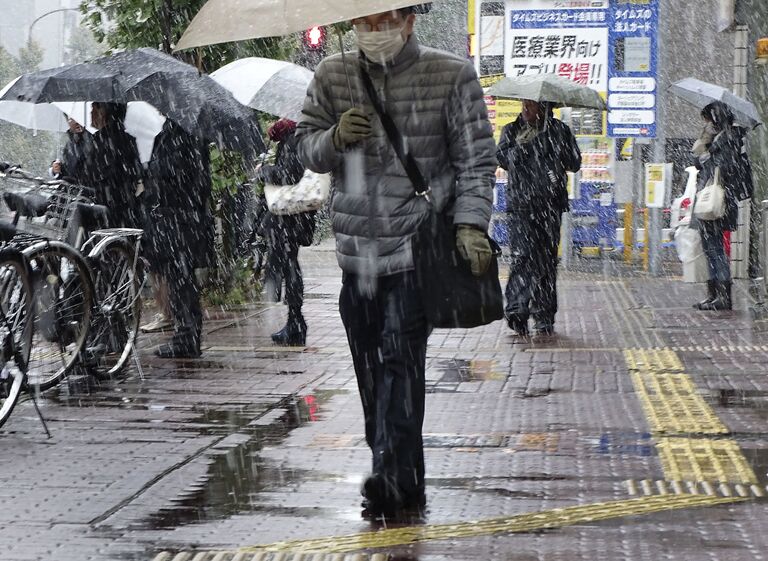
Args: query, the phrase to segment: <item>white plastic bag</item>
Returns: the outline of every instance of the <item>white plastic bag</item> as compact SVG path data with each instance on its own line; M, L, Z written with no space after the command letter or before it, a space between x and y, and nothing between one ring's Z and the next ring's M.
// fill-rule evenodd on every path
M703 254L703 249L700 234L697 229L686 226L679 226L675 232L675 243L680 261L684 263L693 261Z
M706 256L703 251L700 234L697 229L686 226L679 226L675 231L675 242L678 254L683 266L683 281L687 283L698 283L707 281L709 276Z

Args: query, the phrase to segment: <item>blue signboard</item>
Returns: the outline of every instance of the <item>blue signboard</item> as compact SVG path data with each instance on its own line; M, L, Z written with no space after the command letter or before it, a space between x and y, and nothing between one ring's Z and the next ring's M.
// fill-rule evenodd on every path
M593 2L579 2L575 0L516 0L507 2L508 22L505 51L505 73L510 77L554 73L594 89L607 97L609 107L607 134L613 137L641 137L652 138L656 136L659 0L616 0Z
M656 111L658 100L658 38L659 0L611 0L608 12L609 34L608 135L614 137L638 137L655 138L657 130Z

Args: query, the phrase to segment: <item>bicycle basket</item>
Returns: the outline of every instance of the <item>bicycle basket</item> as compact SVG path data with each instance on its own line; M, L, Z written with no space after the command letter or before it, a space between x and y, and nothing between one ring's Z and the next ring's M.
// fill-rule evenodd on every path
M38 192L48 196L48 207L44 216L40 218L21 220L18 225L18 230L25 233L44 238L61 241L66 241L70 233L70 228L76 227L72 221L78 203L92 204L91 196L92 190L86 186L62 183L54 188L48 187L39 187Z

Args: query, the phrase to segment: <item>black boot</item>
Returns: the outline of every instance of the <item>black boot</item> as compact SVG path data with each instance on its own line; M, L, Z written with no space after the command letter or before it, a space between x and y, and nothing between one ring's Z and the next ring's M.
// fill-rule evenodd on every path
M521 337L528 337L529 333L528 326L528 318L517 314L507 314L506 319L507 319L508 327L513 331L514 335Z
M288 322L283 329L271 335L273 342L279 345L288 346L304 346L306 343L307 325L301 312L289 312Z
M710 302L710 303L702 305L701 310L710 311L723 311L732 309L732 281L722 282L715 282L715 299Z
M708 296L706 299L692 306L696 309L700 310L704 309L703 306L708 305L715 300L716 296L716 288L717 282L712 280L707 281Z

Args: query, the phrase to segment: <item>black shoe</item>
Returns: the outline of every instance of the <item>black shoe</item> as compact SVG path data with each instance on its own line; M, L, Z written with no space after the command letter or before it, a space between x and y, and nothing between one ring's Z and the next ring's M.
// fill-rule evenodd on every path
M306 342L307 326L303 321L299 322L293 322L289 321L283 329L271 335L272 341L276 344L286 346L305 346Z
M168 359L173 358L199 358L202 354L199 347L200 346L172 344L162 344L156 349L154 354L160 358Z
M703 307L712 303L716 298L716 291L717 283L716 281L708 280L707 283L708 295L706 299L692 306L696 309L701 310L706 309Z
M369 516L390 516L400 513L406 513L423 512L426 506L426 493L422 490L409 494L404 494L386 483L383 477L378 474L374 474L365 479L361 492L364 498L361 504Z
M509 328L513 331L515 335L522 337L526 337L529 335L527 318L524 319L518 316L514 315L507 315L507 321Z
M699 308L703 311L724 311L732 309L732 283L729 281L724 283L718 282L715 283L715 297L711 302L704 304Z
M554 335L554 319L538 319L534 318L534 333L536 336L547 337Z

